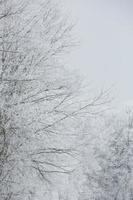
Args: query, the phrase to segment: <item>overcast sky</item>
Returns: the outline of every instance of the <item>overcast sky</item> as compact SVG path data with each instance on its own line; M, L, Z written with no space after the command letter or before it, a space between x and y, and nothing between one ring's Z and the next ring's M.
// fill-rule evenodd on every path
M122 103L128 101L133 101L133 1L131 0L65 0L64 2L69 14L73 19L77 20L77 25L76 29L78 37L80 41L80 47L75 50L71 57L70 61L72 66L81 71L86 76L88 80L92 81L97 87L108 87L115 83L115 88L117 101Z

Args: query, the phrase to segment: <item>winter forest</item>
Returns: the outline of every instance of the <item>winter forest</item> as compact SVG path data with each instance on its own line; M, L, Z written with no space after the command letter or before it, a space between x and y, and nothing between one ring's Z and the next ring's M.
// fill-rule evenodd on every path
M67 68L65 62L65 58L76 46L75 36L73 33L74 25L61 10L58 0L0 0L0 200L133 200L133 164L132 160L133 152L133 117L132 106L117 112L112 112L110 108L113 100L110 87L103 90L101 88L97 94L92 91L88 83L80 75Z

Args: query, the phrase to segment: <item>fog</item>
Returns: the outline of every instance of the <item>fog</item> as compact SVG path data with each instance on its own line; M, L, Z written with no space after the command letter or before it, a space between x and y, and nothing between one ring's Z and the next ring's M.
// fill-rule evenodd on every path
M76 29L78 37L80 44L77 49L75 47L75 50L71 56L70 62L73 67L87 78L96 88L101 87L107 88L113 85L113 94L117 103L132 102L133 98L133 94L132 89L133 81L132 77L133 71L133 59L132 55L133 49L133 5L132 1L128 0L105 1L103 0L66 0L65 4L68 14L70 18L76 21Z

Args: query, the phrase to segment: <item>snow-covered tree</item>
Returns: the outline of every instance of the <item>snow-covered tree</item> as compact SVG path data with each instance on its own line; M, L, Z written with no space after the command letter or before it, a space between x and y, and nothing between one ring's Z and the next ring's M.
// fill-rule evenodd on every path
M1 0L0 3L0 200L23 200L62 199L69 198L73 192L74 182L70 180L80 161L78 158L80 150L79 146L81 142L84 120L84 116L99 112L99 106L103 105L107 100L107 93L102 92L96 97L89 99L86 96L83 101L81 94L80 82L73 74L68 72L63 63L61 58L73 45L71 34L72 27L60 13L55 1L49 0L41 0L37 1L33 0Z
M85 199L104 200L102 199L108 200L106 199L115 200L125 200L123 199L131 200L133 196L133 192L132 188L133 184L132 180L133 172L132 170L133 166L133 158L132 160L133 152L133 120L132 107L127 113L122 112L119 114L114 114L110 118L107 114L105 121L102 126L101 130L99 125L98 129L102 138L99 142L103 143L101 144L97 142L93 144L94 146L93 158L95 161L95 165L93 168L89 168L89 163L88 166L89 170L84 173L85 179L83 185L83 189L80 195L80 199L84 200ZM104 142L103 140L104 137Z
M0 51L1 55L0 64L0 90L1 128L1 154L0 158L1 166L0 182L1 186L0 195L0 199L41 199L50 192L52 186L54 188L54 180L57 173L64 174L70 173L72 169L70 167L66 168L67 163L72 152L71 146L72 146L70 130L64 131L64 120L66 121L75 114L77 110L77 106L73 107L72 102L77 88L74 85L74 80L66 71L60 60L60 55L72 45L70 41L70 33L72 26L68 26L65 21L60 15L58 10L52 1L17 1L3 0L0 5L1 18L0 21Z

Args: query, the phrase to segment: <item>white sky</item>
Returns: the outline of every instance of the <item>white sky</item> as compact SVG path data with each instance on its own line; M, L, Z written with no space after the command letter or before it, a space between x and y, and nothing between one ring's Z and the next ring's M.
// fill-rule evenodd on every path
M122 103L126 101L133 101L133 1L131 0L62 0L65 4L68 13L72 18L77 20L77 35L80 41L80 46L75 52L71 54L70 64L79 70L87 77L87 79L95 83L96 87L108 87L115 83L116 98L118 102Z

